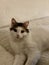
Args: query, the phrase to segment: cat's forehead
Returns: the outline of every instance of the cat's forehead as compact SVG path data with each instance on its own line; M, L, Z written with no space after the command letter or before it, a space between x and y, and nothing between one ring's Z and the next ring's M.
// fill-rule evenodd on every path
M13 27L17 28L18 27L24 27L23 24L24 23L16 23Z
M26 30L22 27L17 27L14 29L21 30Z

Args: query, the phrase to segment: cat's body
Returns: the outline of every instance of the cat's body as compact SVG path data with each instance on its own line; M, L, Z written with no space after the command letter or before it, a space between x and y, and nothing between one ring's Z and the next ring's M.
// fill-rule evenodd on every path
M21 28L21 27L24 27L22 25L20 25L21 23L17 25L16 25L16 27L14 27L15 25L13 26L14 23L13 22L17 22L14 19L12 19L12 23L13 23L11 27L11 29L10 29L11 31L10 31L10 40L11 42L10 44L12 48L15 53L15 60L13 65L36 65L37 61L40 59L41 53L49 48L49 43L48 43L48 40L49 40L49 33L45 31L44 29L41 28L41 27L38 27L38 26L37 27L34 27L32 26L31 30L29 30L27 29L28 23L24 23L25 24L26 28ZM20 34L20 31L21 31L21 34ZM17 23L15 23L15 24L17 24ZM25 29L24 31L23 29ZM17 31L19 32L17 33ZM17 33L16 35L15 33ZM14 33L14 32L16 32ZM27 24L27 25L26 24ZM17 27L18 26L18 27ZM16 37L15 37L16 36Z
M38 27L38 26L32 29L32 39L35 43L36 42L37 45L39 50L42 52L49 49L49 31L46 30L41 27L43 26L39 27L41 26Z

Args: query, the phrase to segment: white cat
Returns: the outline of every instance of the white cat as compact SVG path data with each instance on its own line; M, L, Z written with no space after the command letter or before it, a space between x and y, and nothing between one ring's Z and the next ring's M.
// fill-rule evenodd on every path
M36 65L36 64L40 58L40 57L42 53L43 52L48 49L49 49L49 32L48 32L41 28L37 26L35 27L32 26L32 23L31 26L31 31L29 26L31 25L29 25L30 23L29 21L23 22L25 23L19 23L21 22L18 23L13 17L11 21L10 34L10 39L11 43L10 44L12 48L15 53L15 60L13 64L14 65Z

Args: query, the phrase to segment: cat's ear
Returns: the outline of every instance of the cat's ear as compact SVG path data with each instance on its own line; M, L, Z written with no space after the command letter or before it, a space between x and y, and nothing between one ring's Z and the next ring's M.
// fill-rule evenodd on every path
M17 22L13 17L11 20L11 25L10 29L11 31L16 23L17 25Z
M11 25L15 25L17 23L15 19L13 17L11 20Z
M25 25L26 29L29 24L29 21L25 21L27 22L24 22L24 27Z

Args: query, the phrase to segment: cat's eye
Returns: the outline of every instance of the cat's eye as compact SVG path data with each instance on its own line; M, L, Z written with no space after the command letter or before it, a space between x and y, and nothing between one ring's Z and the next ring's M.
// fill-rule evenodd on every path
M18 32L16 31L18 30L14 29L13 28L14 32Z
M22 30L21 33L24 33L26 31Z

